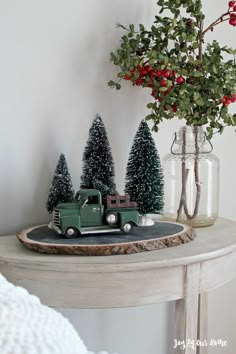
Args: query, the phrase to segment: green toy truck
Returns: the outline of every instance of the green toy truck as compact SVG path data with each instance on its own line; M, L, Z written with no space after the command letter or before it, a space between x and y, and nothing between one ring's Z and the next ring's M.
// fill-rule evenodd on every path
M129 195L121 196L117 195L113 196L107 196L103 202L101 194L98 190L92 189L82 189L76 194L75 202L60 203L53 209L53 219L52 226L58 233L63 235L67 238L74 238L80 236L81 234L100 233L122 230L125 234L131 231L133 227L138 225L138 218L139 216L136 203L131 201Z

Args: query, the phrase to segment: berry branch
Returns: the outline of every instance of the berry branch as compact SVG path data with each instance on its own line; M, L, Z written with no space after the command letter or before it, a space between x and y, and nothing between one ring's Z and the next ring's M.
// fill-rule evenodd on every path
M170 120L176 117L185 120L186 125L197 126L205 125L209 140L215 132L223 133L225 126L236 126L236 114L230 114L228 108L230 104L236 102L236 64L235 60L236 50L228 47L223 47L215 40L211 43L205 43L205 36L208 31L213 31L214 27L228 20L230 26L236 27L236 0L228 2L228 10L204 29L203 24L205 17L202 11L202 0L158 0L157 4L160 6L160 15L156 17L150 31L140 24L139 31L135 31L134 25L127 27L120 25L127 33L121 37L121 46L115 53L111 53L111 61L120 68L118 75L119 80L129 81L132 85L149 89L154 100L146 106L152 111L145 119L154 121L153 130L158 132L159 124L165 119ZM199 157L197 129L195 129L195 161L194 170L196 189L196 197L194 213L190 215L186 201L186 184L188 177L188 171L184 157L182 163L182 188L181 199L177 213L179 217L183 209L187 219L195 218L198 212L201 193L201 188L199 180ZM121 89L120 83L112 80L107 85ZM232 55L233 60L224 60L225 53ZM185 155L186 144L183 142L183 155ZM160 16L167 10L167 16Z
M226 19L224 18L230 14L230 12L227 12L222 15L216 20L212 23L203 31L201 35L201 39L203 39L205 35L208 31L212 31L214 27L220 24L224 21L231 19L229 18Z
M164 119L170 120L176 116L180 119L184 118L187 125L206 125L208 137L212 137L215 131L222 133L224 126L236 126L236 114L231 115L227 109L230 103L236 102L236 65L235 60L236 50L226 47L221 47L217 41L210 43L205 43L205 37L208 31L213 31L214 27L227 20L231 26L236 27L236 0L228 2L228 10L204 29L203 22L205 17L202 11L201 0L179 0L177 4L175 0L158 0L158 4L161 8L160 13L168 10L174 15L169 17L160 15L156 16L152 27L148 30L140 23L138 31L134 25L125 26L118 24L125 32L121 39L121 46L115 53L111 53L111 61L120 68L117 81L110 80L108 86L120 89L122 80L129 81L135 86L151 89L150 95L155 99L146 106L152 111L146 118L154 122L153 130L157 131L159 124ZM223 61L224 52L233 55L233 60ZM186 17L186 12L191 17Z
M212 31L213 31L216 26L223 23L223 22L228 21L230 25L235 26L236 26L236 6L234 1L230 1L229 3L229 7L227 12L223 14L209 25L206 29L202 30L203 23L202 21L200 25L199 36L200 41L199 54L199 58L202 64L202 56L203 50L204 38L207 32ZM233 6L233 8L230 12L230 10ZM200 65L200 69L201 71L201 67Z
M201 39L202 41L205 35L208 31L212 31L214 28L216 26L220 24L225 21L228 21L231 26L236 26L236 4L234 7L234 5L236 2L230 1L231 7L233 6L233 8L230 12L230 6L227 12L222 15L216 20L212 23L202 32L201 37ZM225 17L228 16L230 17Z

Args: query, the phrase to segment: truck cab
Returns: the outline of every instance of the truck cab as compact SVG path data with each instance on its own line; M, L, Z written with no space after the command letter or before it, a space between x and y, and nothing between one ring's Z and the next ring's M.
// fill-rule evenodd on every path
M80 209L81 223L81 227L83 227L98 226L103 225L104 205L102 205L102 199L101 194L99 191L95 190L80 190L76 195L76 199L77 199L79 203L80 199L82 202Z
M103 202L101 194L98 190L92 189L82 189L76 193L75 200L69 203L59 203L53 211L53 220L52 224L54 229L59 233L68 238L72 238L82 234L106 232L111 231L117 231L121 230L125 232L131 231L132 227L138 225L138 212L135 203L131 202L129 196L107 196L105 202Z

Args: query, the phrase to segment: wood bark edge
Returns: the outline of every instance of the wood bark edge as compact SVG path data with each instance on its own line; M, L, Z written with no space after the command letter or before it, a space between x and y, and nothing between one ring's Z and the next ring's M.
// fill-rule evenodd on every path
M151 251L161 249L177 246L188 243L194 240L197 235L194 229L190 228L189 226L185 226L184 230L181 232L170 236L166 236L161 238L155 238L148 240L144 240L122 243L111 244L97 245L75 245L55 244L51 244L30 240L26 235L35 228L39 226L24 230L16 236L20 242L24 244L27 248L40 253L53 254L71 255L92 256L103 256L116 255L133 254L147 251Z

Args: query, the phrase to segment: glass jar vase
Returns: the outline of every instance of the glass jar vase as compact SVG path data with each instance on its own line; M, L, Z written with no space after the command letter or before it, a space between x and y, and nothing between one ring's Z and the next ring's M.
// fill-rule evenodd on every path
M171 153L165 156L163 165L165 180L165 197L164 220L177 221L181 223L189 224L194 227L201 227L213 225L218 216L219 194L219 160L216 156L212 154L212 145L206 138L206 134L201 126L187 126L181 128L179 132L175 134L175 138L171 148Z

